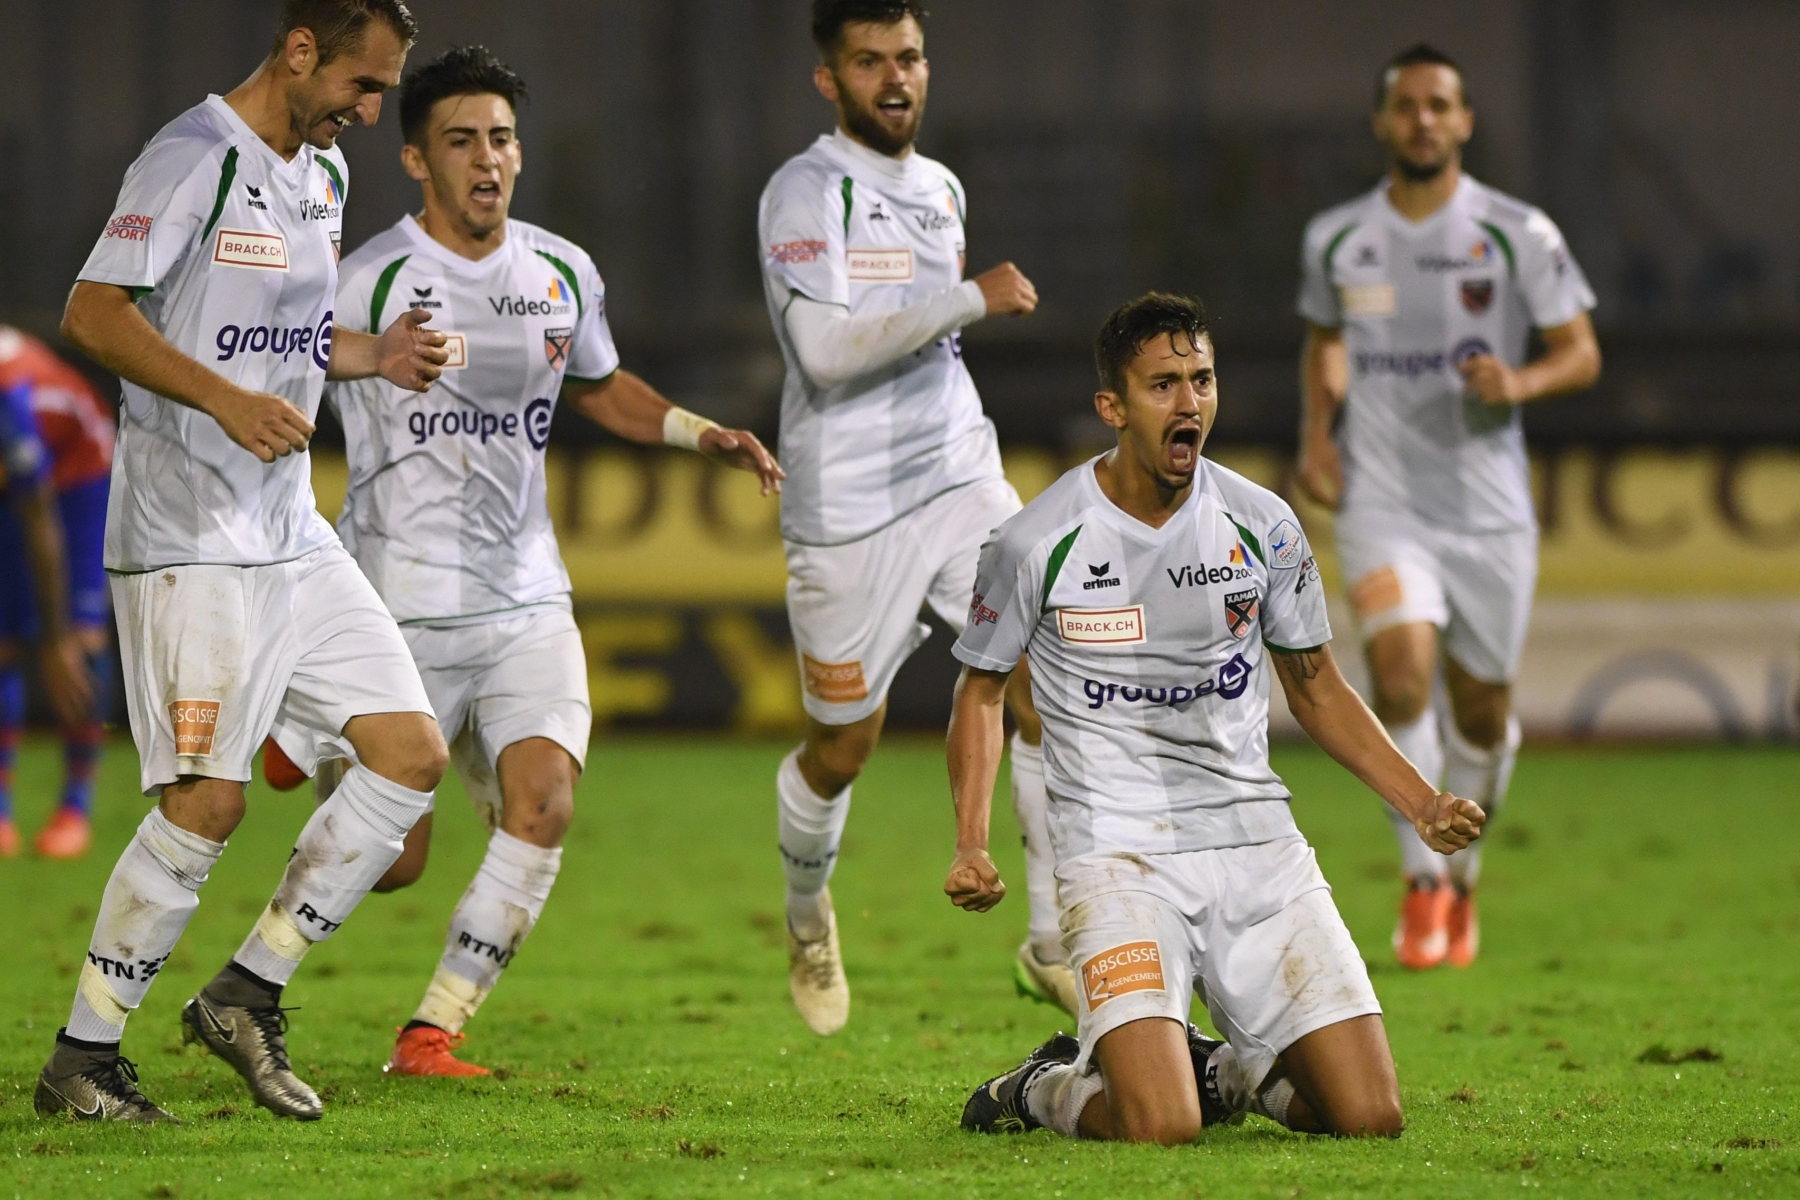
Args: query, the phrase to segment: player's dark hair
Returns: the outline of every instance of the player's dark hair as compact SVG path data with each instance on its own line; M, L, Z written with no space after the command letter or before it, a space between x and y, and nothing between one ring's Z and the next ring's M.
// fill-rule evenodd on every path
M1203 305L1198 299L1153 291L1129 302L1114 311L1101 327L1095 343L1095 362L1101 389L1123 395L1125 370L1147 343L1163 335L1184 334L1196 348L1209 334Z
M1464 104L1468 104L1468 95L1464 73L1460 65L1447 54L1427 43L1420 42L1396 54L1383 66L1376 79L1374 94L1374 108L1378 111L1385 107L1388 91L1399 71L1411 66L1428 65L1448 67L1457 74Z
M378 19L386 23L409 46L417 36L418 25L403 0L284 0L271 57L283 55L288 37L294 30L303 28L312 31L321 66L359 46L369 23Z
M484 46L472 44L453 48L407 74L400 88L399 102L401 127L406 143L423 146L433 106L442 99L459 96L493 94L505 99L516 115L522 101L527 98L527 87L523 80Z
M822 57L829 62L842 48L844 26L852 23L895 24L910 16L922 24L928 14L921 0L814 0L812 10L811 35Z

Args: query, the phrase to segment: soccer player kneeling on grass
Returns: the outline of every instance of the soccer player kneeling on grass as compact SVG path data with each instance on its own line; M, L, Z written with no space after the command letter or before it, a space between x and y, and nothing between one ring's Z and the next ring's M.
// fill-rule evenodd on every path
M487 1070L453 1055L462 1030L536 924L556 878L592 726L585 657L546 501L545 454L556 396L624 439L679 445L760 476L765 496L779 490L783 472L756 438L675 407L620 364L607 321L605 288L592 260L578 245L508 215L523 157L516 123L524 82L482 46L449 50L406 77L400 96L404 167L423 189L421 216L406 216L345 260L337 307L346 326L378 333L412 309L426 309L444 328L452 355L437 389L422 396L374 379L329 390L346 432L351 477L339 535L403 630L462 780L492 834L484 861L452 915L444 956L411 1022L402 1030L387 1070L406 1075L486 1075ZM406 851L376 888L386 890L412 883L424 869L433 820L428 812L408 834ZM320 773L320 796L331 793L329 769Z
M1407 817L1432 848L1447 854L1476 839L1484 815L1474 803L1436 791L1398 751L1334 665L1319 576L1292 511L1277 496L1200 456L1218 407L1214 351L1197 301L1151 293L1112 314L1097 339L1098 415L1118 433L1117 448L1072 470L998 530L983 551L969 621L954 651L965 665L952 716L948 759L958 823L957 854L944 889L959 907L986 912L1006 891L986 850L1007 674L1027 654L1044 733L1044 755L1063 937L1080 988L1079 1039L1058 1035L969 1098L961 1123L984 1133L1050 1127L1067 1136L1174 1144L1192 1140L1204 1125L1253 1111L1305 1132L1394 1136L1403 1128L1399 1091L1375 993L1266 753L1270 668L1279 676L1290 707L1309 736ZM1211 1041L1187 1022L1193 992L1203 997L1226 1042Z

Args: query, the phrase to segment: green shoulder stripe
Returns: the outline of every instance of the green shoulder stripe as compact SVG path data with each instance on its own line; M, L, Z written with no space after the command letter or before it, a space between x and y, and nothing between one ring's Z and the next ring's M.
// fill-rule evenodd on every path
M1267 566L1267 562L1259 541L1251 531L1228 513L1227 516L1245 543L1257 560Z
M236 147L231 147L223 160L222 171L215 203L202 235L203 242L209 237L220 218L228 197L230 188L235 178L239 153Z
M1322 260L1325 277L1329 281L1334 257L1342 242L1357 228L1358 222L1353 221L1343 227L1329 240L1324 251Z
M314 157L332 179L338 194L338 202L341 207L347 201L347 191L342 176L332 161L321 153Z
M946 180L946 187L949 192L956 207L956 214L958 219L966 223L966 215L963 199L953 184Z
M842 180L841 189L844 208L843 222L844 234L848 236L853 205L853 192L854 186L852 178L846 175Z
M574 295L576 300L578 316L584 314L584 304L576 275L570 266L555 256L539 248L536 253L550 263L563 277Z
M1495 224L1481 220L1479 223L1497 243L1508 262L1509 275L1516 277L1517 272L1515 251L1507 235Z
M376 281L371 300L369 332L378 335L383 331L381 321L386 302L393 284L398 274L410 257L410 254L400 256L385 267Z
M1045 580L1040 600L1040 612L1047 608L1050 594L1067 557L1081 530L1082 526L1078 526L1060 541L1053 549L1048 560Z

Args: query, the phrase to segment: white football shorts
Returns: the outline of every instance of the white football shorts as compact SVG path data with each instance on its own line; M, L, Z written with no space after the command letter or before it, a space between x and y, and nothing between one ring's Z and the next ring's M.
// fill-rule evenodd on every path
M1132 1021L1162 1017L1186 1023L1195 994L1204 1001L1216 1028L1233 1044L1252 1087L1258 1086L1284 1050L1309 1033L1344 1020L1382 1012L1359 951L1338 913L1311 848L1301 836L1261 844L1217 850L1151 854L1094 853L1057 864L1063 936L1080 994L1078 1069L1089 1071L1096 1045L1102 1036Z
M563 747L583 767L592 730L586 658L580 634L569 608L563 605L538 605L500 619L448 625L410 625L402 629L451 752L451 758L476 811L490 830L497 827L501 806L497 774L498 757L506 747L531 737L544 737Z
M1411 513L1345 511L1337 515L1335 530L1340 562L1363 641L1399 624L1427 622L1440 628L1445 653L1477 679L1496 684L1510 682L1517 674L1527 632L1537 577L1538 537L1536 530L1466 533L1434 528Z
M310 775L321 758L355 758L341 731L352 718L366 713L433 712L413 659L391 615L348 553L335 542L288 562L264 566L186 565L109 577L119 629L124 682L144 793L153 795L185 775L247 782L264 737L272 734L295 764Z
M1014 488L1001 478L949 490L867 537L835 547L787 543L787 611L802 675L804 705L809 715L826 725L850 725L879 709L900 666L929 637L931 627L918 619L926 604L959 633L967 617L981 549L992 530L1023 507Z

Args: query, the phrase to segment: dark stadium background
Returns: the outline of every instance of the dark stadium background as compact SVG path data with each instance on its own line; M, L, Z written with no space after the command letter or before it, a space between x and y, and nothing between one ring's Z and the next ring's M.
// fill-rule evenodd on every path
M1543 206L1559 223L1596 288L1607 372L1594 394L1532 406L1526 419L1535 446L1619 454L1648 444L1681 450L1800 446L1800 157L1799 6L1785 0L1383 0L1109 0L939 0L927 29L934 76L922 150L950 163L970 192L971 271L1010 257L1038 283L1044 305L1032 320L982 323L966 335L970 365L1005 443L1073 455L1097 440L1087 344L1101 315L1148 286L1196 292L1213 310L1225 392L1216 443L1287 448L1295 437L1297 320L1292 313L1299 231L1309 215L1370 185L1382 167L1366 123L1375 66L1400 47L1427 38L1464 62L1479 123L1467 167L1484 180ZM772 169L829 126L830 112L812 89L804 0L419 0L420 59L455 41L484 40L530 81L535 99L521 117L527 162L514 212L584 243L600 264L625 362L690 408L773 435L782 368L762 302L754 221L757 196ZM184 107L243 80L266 48L273 0L127 0L66 6L8 0L0 63L0 319L52 336L62 300L142 142ZM398 124L391 106L378 129L345 135L352 172L345 244L349 250L417 203L416 187L397 170ZM692 637L667 659L682 698L669 720L705 724L730 687ZM925 725L940 719L950 665L940 636L895 693L896 718ZM1761 530L1767 554L1795 556L1800 526ZM556 438L572 448L600 440L588 426L562 420ZM779 632L779 609L765 606L754 618Z

